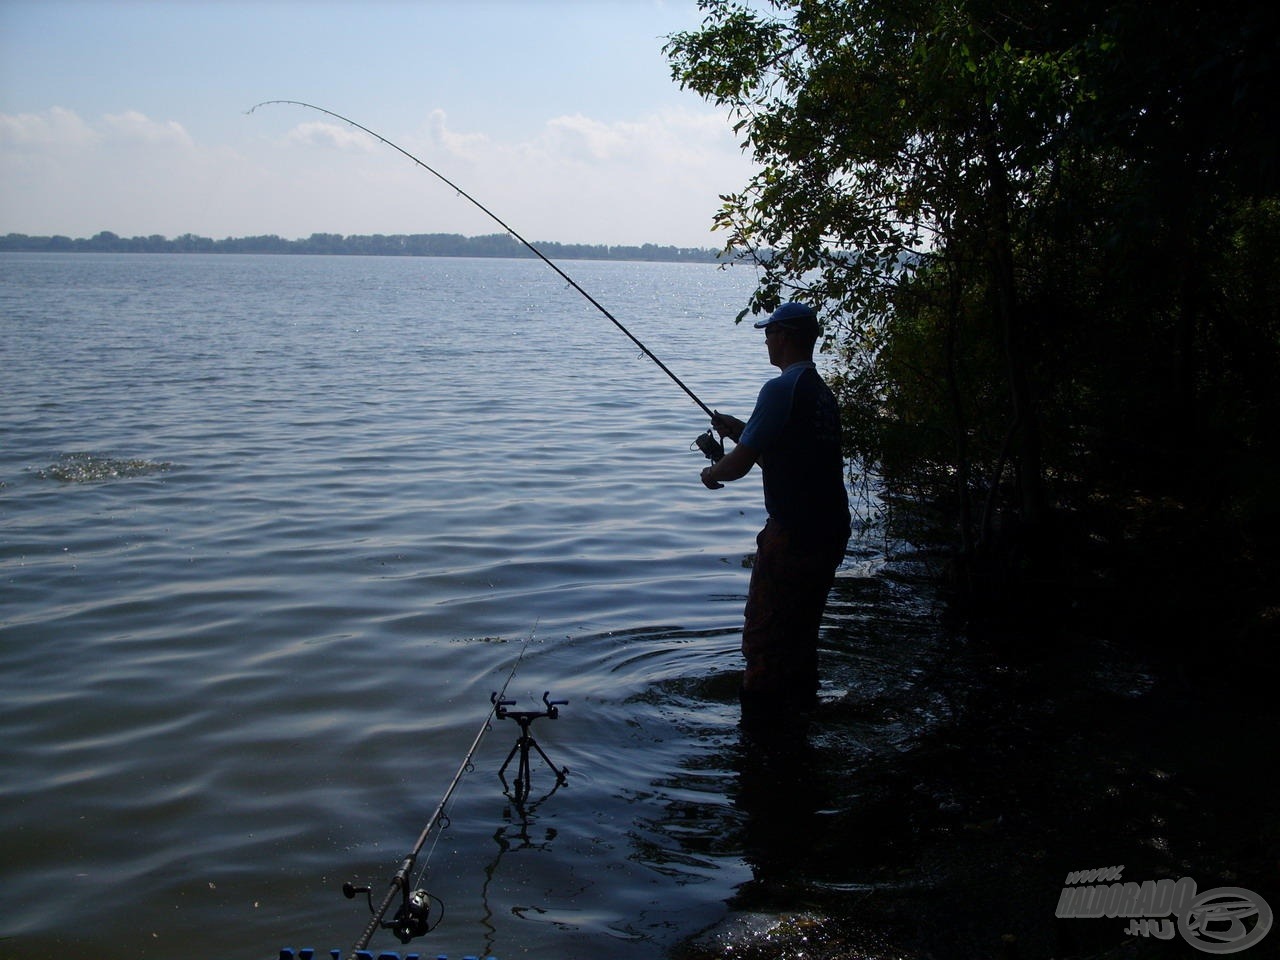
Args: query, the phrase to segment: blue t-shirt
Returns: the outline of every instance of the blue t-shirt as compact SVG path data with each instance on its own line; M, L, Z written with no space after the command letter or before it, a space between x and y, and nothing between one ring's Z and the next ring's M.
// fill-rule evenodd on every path
M762 387L754 410L739 439L757 454L763 475L765 506L770 517L804 537L812 539L832 539L848 537L850 523L841 449L841 432L837 402L811 361L794 363Z

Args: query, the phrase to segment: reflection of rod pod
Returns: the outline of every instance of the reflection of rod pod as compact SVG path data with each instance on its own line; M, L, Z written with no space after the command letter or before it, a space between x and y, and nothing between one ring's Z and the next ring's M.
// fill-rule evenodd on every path
M514 819L510 807L504 811L504 818L509 822L495 831L492 838L497 846L497 853L484 869L485 879L481 889L481 900L484 912L480 922L486 932L485 945L479 956L489 957L498 933L492 921L495 914L489 898L489 889L506 854L527 849L536 851L549 850L558 833L554 827L546 827L542 840L535 840L530 834L530 825L535 822L534 815L539 805L551 795L529 804L516 804L514 808L516 815Z
M506 709L516 701L501 699L496 692L490 697L496 708L495 715L498 719L514 719L520 727L520 734L499 771L499 777L505 788L514 789L513 798L516 804L520 804L529 797L531 786L531 766L529 756L530 749L534 749L546 764L556 775L556 788L567 783L568 768L557 768L530 733L532 721L539 718L557 719L559 715L558 706L567 705L567 700L549 701L549 691L543 691L544 710L514 711ZM507 782L505 772L518 752L519 758L514 787Z

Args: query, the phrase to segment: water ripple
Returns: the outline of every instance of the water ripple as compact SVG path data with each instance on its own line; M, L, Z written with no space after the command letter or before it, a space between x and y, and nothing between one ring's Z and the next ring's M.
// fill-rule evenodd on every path
M697 482L701 459L687 450L702 416L648 361L535 263L254 257L42 257L0 257L7 379L0 448L0 741L6 776L0 787L6 951L15 956L172 957L198 930L202 955L257 959L290 942L347 945L367 919L336 892L341 881L363 875L383 884L439 797L531 634L511 695L535 705L546 690L569 701L560 719L536 724L538 742L571 772L568 784L521 818L495 776L515 739L515 725L495 721L453 803L451 823L429 860L432 891L447 902L447 952L650 958L723 915L728 895L749 873L732 838L739 818L725 797L736 733L737 634L748 572L741 561L761 520L758 479L713 496ZM745 416L768 369L757 333L731 324L755 278L699 266L583 263L579 276L715 406ZM856 603L835 612L854 621L867 615ZM535 793L555 782L535 766Z

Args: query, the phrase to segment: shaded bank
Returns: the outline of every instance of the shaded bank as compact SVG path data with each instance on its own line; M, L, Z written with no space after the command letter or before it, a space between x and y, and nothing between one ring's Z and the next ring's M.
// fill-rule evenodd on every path
M733 747L740 840L755 877L737 891L729 920L692 938L675 954L679 959L817 957L1014 958L1168 956L1168 944L1127 934L1128 919L1055 916L1069 874L1122 863L1127 882L1193 878L1201 891L1226 886L1249 888L1273 904L1279 899L1280 816L1266 787L1280 765L1271 746L1280 732L1280 716L1255 690L1272 681L1256 660L1205 635L1197 658L1161 641L1181 612L1217 605L1221 623L1234 618L1218 582L1169 584L1163 568L1128 568L1066 612L1047 607L1043 616L960 631L948 626L935 589L936 561L920 557L888 563L873 579L840 579L823 642L830 696L803 737L770 752L746 738ZM1139 614L1161 595L1164 604L1144 627ZM1272 955L1272 942L1245 955Z

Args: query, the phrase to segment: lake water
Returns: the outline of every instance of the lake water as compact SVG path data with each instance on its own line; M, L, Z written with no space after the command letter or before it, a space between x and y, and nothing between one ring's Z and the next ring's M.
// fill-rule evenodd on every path
M758 474L715 494L697 482L704 459L688 445L706 426L698 408L589 304L539 261L254 256L0 256L0 754L5 772L0 790L0 938L5 956L266 958L283 946L349 947L369 919L363 902L342 899L341 882L361 877L380 894L437 803L517 659L508 694L531 710L546 690L569 705L532 729L552 760L569 768L568 785L542 800L555 779L535 757L532 803L521 810L506 797L496 774L519 730L496 720L450 803L450 824L429 847L424 885L446 905L439 927L412 947L430 955L655 958L724 918L729 900L752 876L736 794L738 634L755 532L763 520ZM575 262L565 268L713 407L746 417L760 383L771 374L758 330L731 322L755 283L750 271L702 265ZM841 579L871 581L879 568L875 546L854 547ZM879 583L876 618L895 617ZM859 619L858 605L834 608L833 618ZM922 612L904 591L903 618ZM400 949L385 932L371 946Z
M1126 881L1180 876L1274 895L1277 823L1266 747L1280 732L1260 697L1195 697L1194 674L1155 669L1136 644L1055 613L985 644L940 628L926 552L888 541L879 522L860 528L835 583L820 643L823 701L804 737L769 752L738 729L739 631L754 535L763 519L758 474L714 493L699 484L701 411L604 318L539 261L12 254L0 256L0 948L3 958L264 960L285 947L348 950L369 922L365 903L341 897L344 881L368 882L379 898L446 790L506 679L518 709L537 709L544 691L569 704L531 731L568 777L563 788L535 753L530 802L516 805L497 776L519 733L513 721L494 720L419 861L436 928L407 947L379 931L374 951L576 960L767 960L804 956L965 960L985 956L1096 957L1126 940L1122 921L1055 918L1065 874L1123 862ZM758 330L731 323L755 281L748 272L698 265L572 262L568 270L712 406L745 417L769 368ZM858 514L878 516L859 487Z

